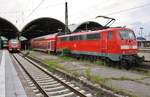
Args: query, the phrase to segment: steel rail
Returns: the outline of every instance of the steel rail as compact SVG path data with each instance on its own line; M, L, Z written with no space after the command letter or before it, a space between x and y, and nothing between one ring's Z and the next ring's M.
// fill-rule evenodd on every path
M53 78L55 80L60 83L71 91L75 93L77 95L81 97L88 97L86 95L75 89L64 82L53 75L48 71L34 63L34 61L32 61L29 59L25 57L22 57L22 56L18 54L20 56L26 60L39 69L49 76ZM29 73L23 66L15 56L13 55L17 61L23 69L31 79L38 88L42 93L44 96L45 97L49 97L46 93L42 88L34 79Z
M41 92L44 96L45 97L49 97L47 94L42 88L34 79L30 74L23 66L15 56L13 54L13 56L17 62L18 62L21 67L29 77L35 85Z

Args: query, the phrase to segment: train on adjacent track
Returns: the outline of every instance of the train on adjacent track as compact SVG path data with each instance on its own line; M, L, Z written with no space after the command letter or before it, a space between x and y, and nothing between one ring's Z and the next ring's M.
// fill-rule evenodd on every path
M21 48L21 44L20 40L16 39L10 39L8 42L8 50L11 52L19 52Z
M85 31L73 33L63 35L59 35L58 33L53 34L39 37L31 39L31 47L35 49L43 50L47 51L56 52L54 53L60 52L64 49L65 49L69 50L71 54L74 54L80 56L84 55L86 56L90 56L104 58L113 61L117 62L121 62L122 65L132 65L140 63L142 60L143 62L143 58L141 58L137 55L138 51L137 43L136 38L134 32L130 29L122 27L116 27L112 28L109 28L101 30L87 31Z

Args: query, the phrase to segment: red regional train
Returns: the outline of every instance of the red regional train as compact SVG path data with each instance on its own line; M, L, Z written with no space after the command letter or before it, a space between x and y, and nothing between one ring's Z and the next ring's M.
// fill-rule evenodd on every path
M59 36L57 33L40 37L34 38L31 41L31 47L35 49L46 50L48 51L59 52L63 49L67 49L73 54L77 55L81 55L94 56L108 59L113 61L120 62L121 62L122 65L131 65L136 64L143 60L143 58L138 57L137 52L138 54L138 50L136 38L134 33L131 29L120 27L116 27L114 28L109 28L101 30L78 32Z
M10 39L8 43L8 50L11 52L19 52L21 48L21 44L19 40L17 39Z

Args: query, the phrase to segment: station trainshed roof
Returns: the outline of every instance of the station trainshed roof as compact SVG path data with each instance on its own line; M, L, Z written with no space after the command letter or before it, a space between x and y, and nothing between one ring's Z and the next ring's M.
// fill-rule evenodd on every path
M69 25L69 28L71 32L76 32L84 30L94 30L103 28L104 27L100 24L94 21L87 21L77 24L73 24Z
M60 28L62 33L65 32L65 24L58 20L53 18L45 17L43 18L39 18L34 20L29 23L23 28L21 32L21 36L23 36L27 38L28 39L29 39L41 36L55 33L59 32L59 30Z
M0 18L0 35L5 37L9 39L14 38L16 38L19 32L19 31L14 24L13 24L9 21L1 17Z

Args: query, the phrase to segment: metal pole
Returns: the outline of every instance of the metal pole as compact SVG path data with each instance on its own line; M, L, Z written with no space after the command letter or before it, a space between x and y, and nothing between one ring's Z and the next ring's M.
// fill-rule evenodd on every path
M142 36L143 33L143 29L145 28L141 27L140 26L141 32L141 37L143 37L143 34Z
M68 5L66 1L65 3L65 34L69 33L68 32Z
M18 34L17 37L18 35L18 40L21 40L19 39L20 37L20 32L16 33Z
M0 49L2 48L2 44L1 35L1 31L0 33Z
M88 28L89 22L86 22L85 29L87 32L88 30Z

